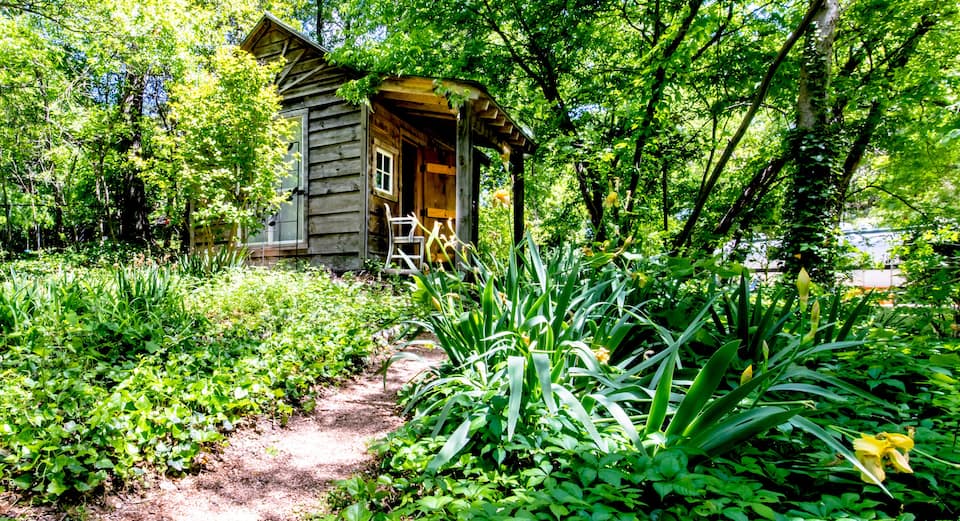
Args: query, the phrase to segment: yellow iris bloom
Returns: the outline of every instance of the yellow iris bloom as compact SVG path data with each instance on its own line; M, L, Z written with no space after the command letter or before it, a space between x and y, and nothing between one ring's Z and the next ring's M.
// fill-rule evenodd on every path
M605 364L609 362L610 356L610 351L605 347L601 346L593 350L594 353L599 363Z
M909 436L897 433L880 433L876 436L865 434L854 441L855 456L877 480L882 482L886 476L884 467L888 464L894 468L897 472L912 473L913 471L909 464L909 452L914 446L914 440ZM864 482L873 483L869 475L861 471L861 477Z
M499 189L494 192L493 196L494 202L495 202L503 206L508 206L510 203L510 194L504 189Z

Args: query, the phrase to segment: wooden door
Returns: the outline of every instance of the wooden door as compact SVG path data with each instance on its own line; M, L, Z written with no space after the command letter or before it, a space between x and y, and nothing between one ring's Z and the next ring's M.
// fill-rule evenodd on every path
M422 183L423 203L421 211L421 221L428 230L433 230L435 226L440 225L440 233L448 237L455 237L456 199L456 169L454 164L455 154L436 150L426 149L423 154L424 162L422 169ZM439 244L434 244L430 251L432 260L447 260L441 253Z

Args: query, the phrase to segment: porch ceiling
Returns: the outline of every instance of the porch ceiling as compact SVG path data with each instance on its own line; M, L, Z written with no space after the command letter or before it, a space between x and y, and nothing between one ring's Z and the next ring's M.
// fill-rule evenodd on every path
M457 80L447 80L419 77L396 77L385 80L379 87L379 97L412 116L452 120L456 120L458 110L449 97L470 100L472 109L475 113L476 131L497 146L506 145L530 153L536 145L526 131L512 120L508 114L497 104L481 85L472 82Z

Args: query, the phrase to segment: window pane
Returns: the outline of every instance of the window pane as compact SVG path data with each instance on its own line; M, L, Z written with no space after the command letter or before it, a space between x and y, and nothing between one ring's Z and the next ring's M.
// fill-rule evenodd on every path
M300 145L299 141L289 144L288 151L284 161L290 162L290 168L286 177L282 180L280 189L284 191L299 188L301 175L300 174L301 168Z
M280 208L276 221L275 240L284 241L291 241L300 239L301 235L300 231L302 227L301 209L303 197L299 195L295 195L292 200L283 204Z
M288 168L287 174L281 180L278 191L287 195L291 199L281 205L277 213L264 218L263 223L259 229L249 231L248 236L248 243L275 243L281 241L303 240L302 230L305 217L303 213L304 204L303 160L302 162L303 116L290 117L292 123L291 138L285 158Z
M375 187L379 190L386 192L393 192L393 169L394 159L392 154L378 149L375 153Z

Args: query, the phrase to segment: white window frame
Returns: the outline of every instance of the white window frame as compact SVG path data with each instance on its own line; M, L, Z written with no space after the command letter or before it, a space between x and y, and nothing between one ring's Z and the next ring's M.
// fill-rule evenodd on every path
M376 192L391 199L395 199L397 192L397 154L390 150L381 146L376 146L374 150L373 161L373 185ZM378 160L381 155L390 159L390 172L382 171ZM383 180L386 176L381 174L388 175L390 185L389 190L379 186L378 180Z
M291 246L302 247L307 241L307 218L308 198L307 183L309 139L309 111L305 109L280 113L279 117L286 119L300 119L300 141L299 176L298 188L303 193L293 195L302 197L300 213L298 217L299 225L296 239L278 240L276 236L278 231L276 226L269 225L268 221L279 214L279 209L274 213L264 217L264 233L256 240L247 240L247 245L255 247L269 247L274 246L278 247Z

